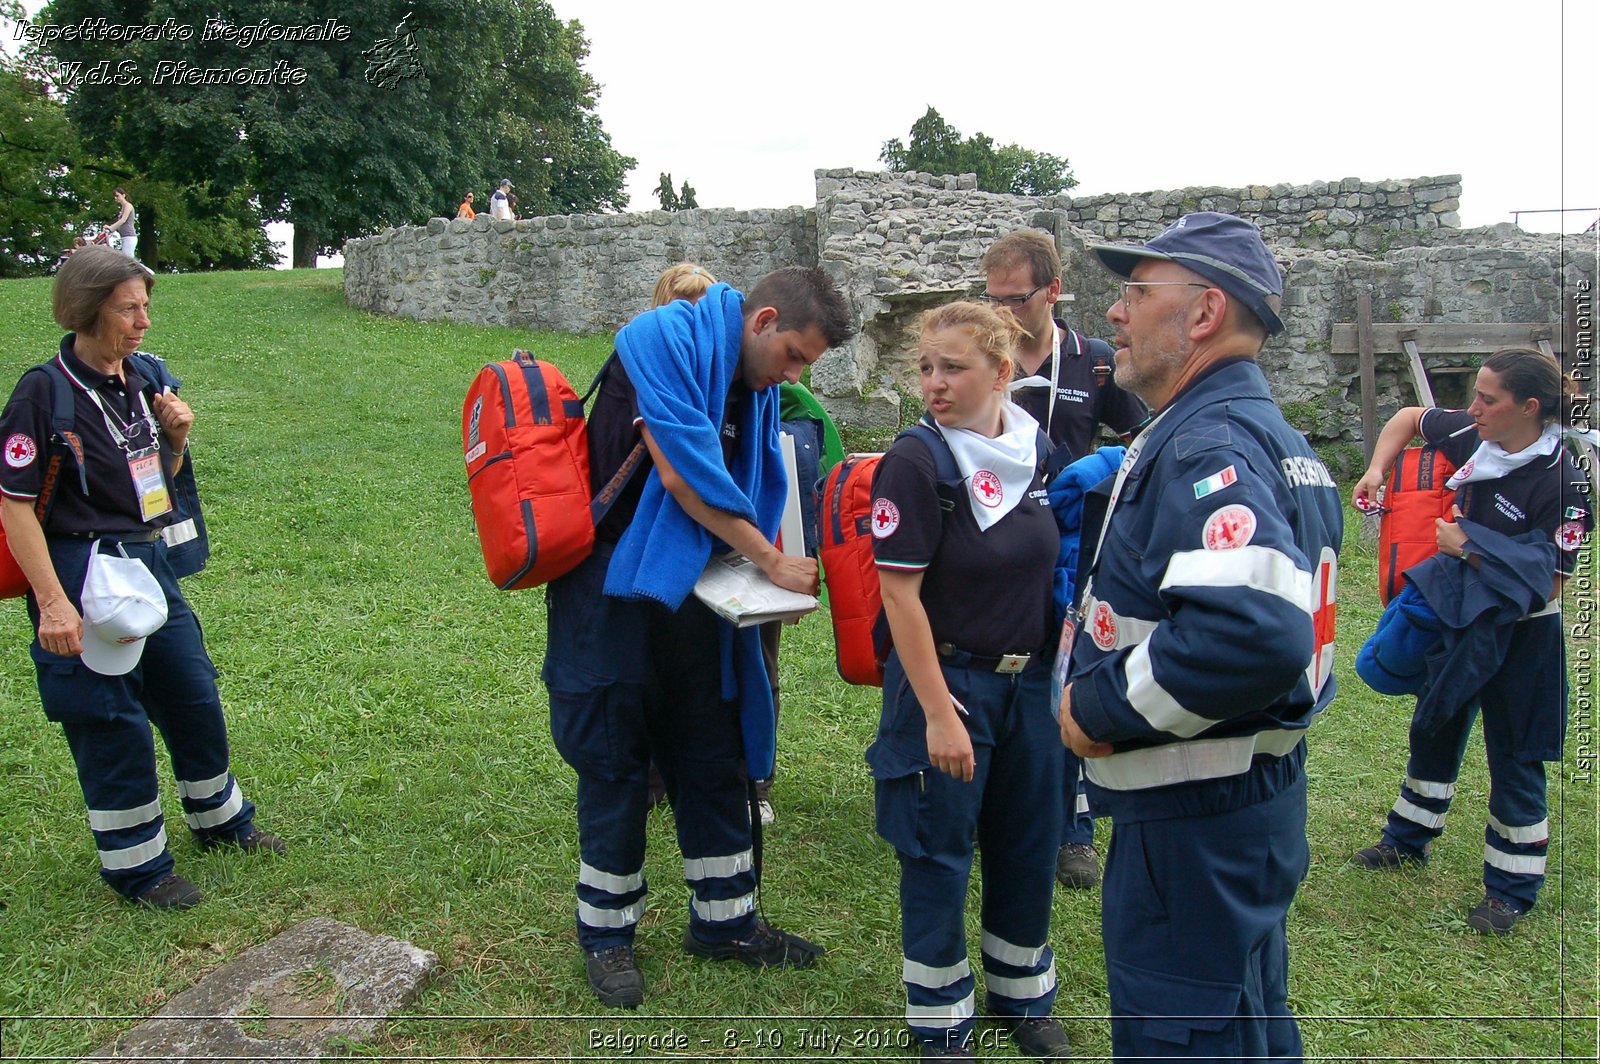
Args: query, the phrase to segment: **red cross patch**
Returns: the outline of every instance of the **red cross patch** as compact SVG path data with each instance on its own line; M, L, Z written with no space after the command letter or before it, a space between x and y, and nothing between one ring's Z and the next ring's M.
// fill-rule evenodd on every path
M898 528L900 517L897 507L887 498L878 498L872 503L870 527L874 538L886 538Z
M1242 548L1250 543L1257 528L1257 519L1252 510L1242 505L1229 505L1215 511L1207 520L1203 529L1203 542L1206 550L1222 550Z
M1582 544L1586 536L1586 530L1580 521L1573 520L1563 523L1556 532L1555 537L1557 543L1561 550L1570 552L1578 549Z
M1115 646L1117 639L1117 625L1115 615L1106 602L1099 602L1090 621L1090 634L1094 642L1100 649L1109 651Z
M1463 481L1472 474L1475 464L1474 459L1470 459L1459 467L1454 477L1458 482Z
M971 489L975 498L986 507L993 508L1001 504L1003 497L1003 488L999 477L991 471L979 470L971 476Z
M37 455L37 446L30 436L20 433L15 433L8 438L4 447L4 453L6 464L14 468L24 468L33 463Z

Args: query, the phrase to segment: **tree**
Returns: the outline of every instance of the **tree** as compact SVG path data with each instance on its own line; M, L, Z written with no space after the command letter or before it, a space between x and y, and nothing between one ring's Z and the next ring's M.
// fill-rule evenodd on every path
M671 212L697 208L696 193L687 181L683 182L681 192L674 191L671 175L664 172L659 176L659 184L653 194L657 197L662 209Z
M63 25L98 16L114 24L188 27L190 34L164 33L133 41L59 40L49 46L57 59L90 69L102 59L143 79L139 85L63 83L70 116L96 150L118 152L152 176L184 185L203 185L213 197L254 196L264 219L295 225L294 265L306 266L347 239L388 226L422 222L456 202L462 190L507 175L517 186L525 213L620 208L630 159L615 152L593 111L599 88L580 66L588 48L579 23L559 21L544 0L388 0L358 6L326 0L53 0L38 20ZM328 26L338 30L332 39L288 40L257 28ZM229 71L259 71L266 84L239 84Z
M123 158L90 153L70 123L63 103L51 94L46 73L18 59L0 53L0 277L46 273L89 221L107 222L116 214L111 190L125 184L140 214L140 258L154 268L250 267L268 264L272 253L257 212L243 195L215 200L203 187L179 186L142 176ZM0 4L0 24L23 19L19 6ZM0 25L9 37L11 26Z
M1015 144L996 147L992 138L980 132L966 139L931 106L910 128L909 145L896 138L885 142L880 157L891 171L942 174L976 174L979 188L991 192L1038 196L1056 195L1077 185L1065 158L1023 148Z

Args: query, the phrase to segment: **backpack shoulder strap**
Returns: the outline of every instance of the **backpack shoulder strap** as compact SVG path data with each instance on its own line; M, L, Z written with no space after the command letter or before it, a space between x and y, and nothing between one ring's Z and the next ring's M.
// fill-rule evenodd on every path
M1097 389L1102 388L1113 372L1115 349L1106 340L1078 335L1084 349L1091 359L1091 366Z
M954 509L960 497L963 478L952 452L942 434L924 422L920 421L898 434L897 439L908 435L923 442L934 458L935 473L942 511L948 513Z
M52 429L51 454L40 493L35 503L35 514L42 526L48 514L59 482L62 464L69 455L76 466L81 490L84 495L88 494L86 474L81 439L75 430L75 400L72 383L54 359L31 368L28 373L43 372L51 384L51 423Z

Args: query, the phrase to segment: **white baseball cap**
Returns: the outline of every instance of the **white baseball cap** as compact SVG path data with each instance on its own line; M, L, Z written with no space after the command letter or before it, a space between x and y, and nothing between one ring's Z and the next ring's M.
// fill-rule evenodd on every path
M124 675L139 663L147 637L160 629L168 619L167 600L157 580L140 560L128 557L119 544L119 554L101 554L97 541L90 556L81 595L82 615L84 623L82 661L91 670L104 675Z

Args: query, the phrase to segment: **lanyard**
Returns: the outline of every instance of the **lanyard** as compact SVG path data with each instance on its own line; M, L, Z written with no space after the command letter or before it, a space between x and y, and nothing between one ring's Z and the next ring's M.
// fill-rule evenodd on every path
M58 357L58 363L70 381L87 395L101 414L106 427L114 442L130 457L134 452L130 447L129 438L139 420L138 415L125 423L107 408L95 389L80 380L67 366L64 360ZM151 432L151 447L159 447L160 431L144 393L140 391L136 394L143 413L143 419Z

